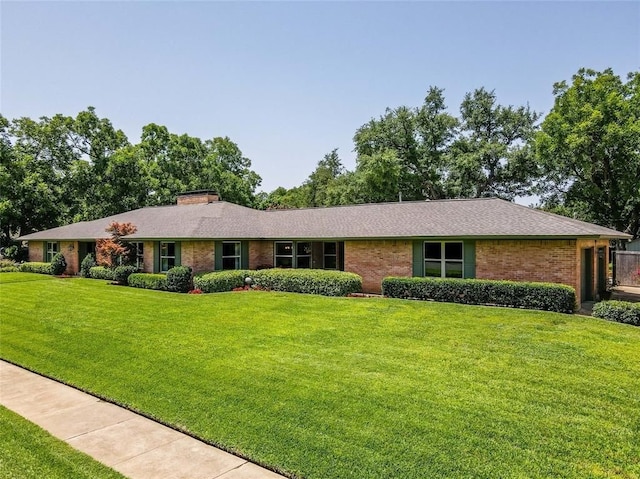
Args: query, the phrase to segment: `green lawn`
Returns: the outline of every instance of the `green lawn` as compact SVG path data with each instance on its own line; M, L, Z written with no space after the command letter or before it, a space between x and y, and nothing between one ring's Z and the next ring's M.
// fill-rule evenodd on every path
M125 479L122 475L110 469L71 447L62 441L55 438L42 429L3 407L0 406L0 471L0 478L5 479L65 479L100 478Z
M0 275L0 356L138 410L274 469L305 478L424 478L479 477L638 478L640 474L640 328L583 317L542 312L381 299L330 298L279 293L251 292L204 295L182 295L113 286L97 280L69 279L25 280L42 276L7 273Z

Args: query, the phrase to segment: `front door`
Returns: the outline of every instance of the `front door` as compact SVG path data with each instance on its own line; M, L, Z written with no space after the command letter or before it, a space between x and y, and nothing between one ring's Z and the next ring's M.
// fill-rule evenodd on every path
M582 302L594 300L593 276L594 274L593 260L594 248L582 249L581 268L581 300Z

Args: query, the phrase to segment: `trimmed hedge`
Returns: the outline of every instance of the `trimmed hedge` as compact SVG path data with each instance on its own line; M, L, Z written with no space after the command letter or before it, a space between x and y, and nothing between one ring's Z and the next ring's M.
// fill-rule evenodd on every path
M27 272L52 275L53 273L52 264L44 262L28 262L22 263L19 267L20 272Z
M223 271L208 273L203 275L197 276L193 278L194 287L201 290L204 293L224 292L231 291L236 288L243 287L245 284L245 277L252 276L253 272L246 270L229 270L227 271Z
M552 283L518 282L512 281L499 281L475 279L449 279L412 277L388 277L383 279L382 286L383 295L390 297L470 304L493 305L550 311L566 313L574 313L576 302L575 290L569 286Z
M361 291L362 287L362 278L354 273L336 271L301 269L264 269L255 271L245 270L233 270L208 273L194 278L194 286L206 293L230 291L245 286L245 278L250 277L254 286L267 290L314 294L329 296L342 296Z
M121 265L113 269L113 279L119 284L123 285L127 285L127 280L130 275L134 273L138 272L138 268L136 266L126 265Z
M16 272L20 272L20 269L16 266L3 266L1 267L0 268L0 273Z
M350 272L304 269L266 269L249 273L254 285L269 290L313 294L328 296L344 296L362 291L362 278L358 275Z
M132 287L155 290L167 291L167 278L165 274L138 273L134 273L128 276L128 285Z
M636 326L640 326L640 303L636 303L614 300L598 302L593 306L592 316L603 319L632 325Z
M166 277L167 285L167 290L173 292L187 293L189 291L193 289L192 272L192 268L185 266L177 266L168 270Z
M89 269L89 275L91 278L98 279L114 281L115 277L114 270L112 269L101 266L96 266Z

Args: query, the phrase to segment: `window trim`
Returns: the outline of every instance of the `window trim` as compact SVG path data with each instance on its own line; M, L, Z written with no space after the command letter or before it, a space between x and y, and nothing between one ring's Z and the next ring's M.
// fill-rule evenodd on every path
M447 262L453 262L461 264L461 271L462 275L461 278L465 278L465 252L464 241L460 240L452 240L454 241L446 240L442 241L430 240L425 240L422 245L423 269L423 277L439 277L437 276L427 276L427 269L426 265L427 261L434 262L440 262L440 278L456 278L458 277L446 276L446 266ZM462 259L450 259L446 257L446 244L461 244ZM440 244L440 258L427 258L426 253L426 243Z
M291 258L291 268L295 270L295 248L296 246L294 241L274 241L274 264L273 262L275 268L282 267L277 265L277 260L279 257L284 258ZM277 253L277 244L291 244L291 255L282 255Z
M54 256L59 252L60 252L60 247L59 242L55 241L53 242L47 241L46 243L45 256L46 261L45 262L51 263L53 259ZM50 246L51 245L54 247L50 248Z
M176 266L176 241L161 241L159 247L159 269L161 273L166 273L171 268ZM174 246L174 251L173 256L167 255L163 255L163 245L166 244L166 245L173 244ZM165 270L163 268L163 259L171 259L172 257L174 265Z
M135 266L140 270L144 270L144 243L145 242L141 241L128 242L134 248L135 254ZM142 251L139 250L139 246L141 246Z
M224 265L224 259L235 258L236 262L235 263L235 268L232 270L237 270L242 269L242 242L237 240L231 241L223 241L221 251L221 262L222 270L225 270ZM236 250L238 254L230 255L224 255L224 244L232 244L236 245Z
M322 242L323 246L323 269L332 270L337 270L339 269L338 260L338 242L336 241L324 241ZM325 251L325 245L327 244L333 244L335 247L335 253L333 254L327 254ZM335 267L333 268L328 268L326 264L327 263L326 259L328 258L326 257L333 257L335 260Z
M313 265L313 241L294 241L295 258L294 259L295 269L312 269ZM310 250L308 254L298 254L298 244L309 244ZM299 258L309 258L309 267L300 267L298 263Z

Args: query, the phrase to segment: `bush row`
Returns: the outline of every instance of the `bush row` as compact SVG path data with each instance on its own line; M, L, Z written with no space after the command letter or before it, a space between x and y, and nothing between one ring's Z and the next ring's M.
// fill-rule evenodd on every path
M0 273L16 272L20 272L20 271L19 267L15 266L0 266Z
M89 269L89 273L88 277L95 279L99 279L106 280L115 281L115 273L114 269L107 268L102 266L94 266Z
M52 265L51 263L41 262L27 262L23 263L19 266L19 270L22 272L36 273L43 274L49 274L49 275L53 274Z
M128 278L128 285L132 287L155 290L167 291L167 276L164 274L138 273L133 273Z
M411 278L397 277L388 277L383 279L382 288L384 295L395 298L405 298L467 304L484 304L569 313L574 313L576 302L575 290L569 286L550 283L535 283L470 279Z
M640 303L634 303L623 301L612 300L597 303L593 306L592 316L612 321L639 326L640 326Z
M57 275L62 275L66 269L67 265L66 261L62 253L57 253L53 258L51 263L43 262L26 262L19 265L18 270L21 272L26 272L42 274Z
M245 284L245 279L253 274L253 272L248 270L229 270L227 271L214 272L194 277L194 287L201 290L204 293L210 293L231 291L236 288L243 287Z
M330 296L342 296L361 291L362 287L362 278L354 273L335 271L298 269L265 269L256 271L240 270L216 272L210 273L194 278L194 286L206 293L228 291L245 285L245 279L249 276L253 285L268 290L315 294Z

